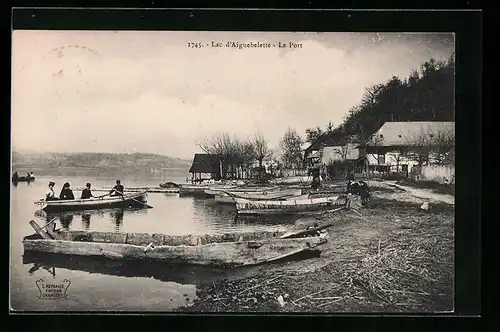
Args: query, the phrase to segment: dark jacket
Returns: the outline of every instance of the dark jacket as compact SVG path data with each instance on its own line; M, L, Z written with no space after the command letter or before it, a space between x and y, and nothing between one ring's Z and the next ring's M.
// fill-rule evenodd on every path
M89 188L85 188L82 192L81 195L81 199L87 199L93 197L93 196L90 189Z
M124 189L123 185L119 184L121 185L115 185L111 191L110 192L110 193L112 196L123 195Z
M60 194L59 198L63 200L71 200L75 199L72 190L68 188L64 189L63 188Z

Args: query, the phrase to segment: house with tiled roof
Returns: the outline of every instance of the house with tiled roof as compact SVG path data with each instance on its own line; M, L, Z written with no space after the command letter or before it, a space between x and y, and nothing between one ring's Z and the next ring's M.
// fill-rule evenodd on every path
M440 138L446 139L447 138L454 140L454 122L422 121L415 121L411 122L386 122L372 135L367 143L362 146L363 154L367 156L369 170L375 170L381 172L388 172L393 171L407 173L414 166L421 164L430 164L437 160L439 153L439 158L445 158L450 159L449 154L454 154L454 148L450 147L448 152L445 150L438 153L428 151L438 151L439 147L430 147L434 144L438 144ZM446 149L446 145L443 145L442 149Z

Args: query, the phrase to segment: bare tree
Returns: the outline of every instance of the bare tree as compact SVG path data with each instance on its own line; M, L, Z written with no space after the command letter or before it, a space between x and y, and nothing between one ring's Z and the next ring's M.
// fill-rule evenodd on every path
M289 128L285 133L280 142L280 158L284 167L288 169L293 169L300 168L302 161L302 152L301 150L302 140L298 133L293 129Z
M455 145L455 133L453 128L449 127L441 127L433 133L433 135L431 138L431 151L435 164L442 165L446 163L446 161L450 162L454 164L454 158L449 158L454 151Z
M222 167L222 172L219 170L216 172L219 173L222 178L227 178L227 174L229 166L231 159L234 155L234 146L231 138L229 134L225 133L221 133L212 137L213 138L209 140L205 140L197 145L202 149L202 150L211 156L215 156L219 160Z
M407 148L400 151L401 155L410 160L417 162L417 166L423 166L429 164L429 156L431 152L432 146L431 136L431 132L427 130L421 130L420 132L412 135L404 136L405 144L404 144Z
M259 179L262 179L262 169L263 161L271 156L271 151L268 146L268 141L267 141L262 133L257 133L254 138L253 143L254 150L255 156L259 163Z

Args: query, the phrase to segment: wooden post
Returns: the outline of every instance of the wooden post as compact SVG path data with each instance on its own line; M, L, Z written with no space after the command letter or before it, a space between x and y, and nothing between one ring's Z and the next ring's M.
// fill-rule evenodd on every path
M38 235L39 235L44 239L52 239L50 235L46 232L33 220L32 219L29 223Z

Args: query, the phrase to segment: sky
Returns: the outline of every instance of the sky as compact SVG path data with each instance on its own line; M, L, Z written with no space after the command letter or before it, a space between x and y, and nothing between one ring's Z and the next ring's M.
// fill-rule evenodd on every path
M157 153L190 160L195 152L202 152L197 144L223 132L244 139L260 131L274 149L289 126L305 137L305 128L325 126L331 121L338 126L350 108L358 104L366 88L386 81L393 76L406 77L428 59L447 60L454 51L454 38L452 34L354 33L313 33L142 31L68 31L15 30L13 34L12 61L12 148L19 151L56 152L116 152L123 153L144 152ZM243 48L210 47L212 43L247 42L276 44L300 43L302 48ZM189 42L209 45L203 48L188 47Z

